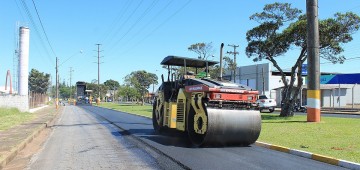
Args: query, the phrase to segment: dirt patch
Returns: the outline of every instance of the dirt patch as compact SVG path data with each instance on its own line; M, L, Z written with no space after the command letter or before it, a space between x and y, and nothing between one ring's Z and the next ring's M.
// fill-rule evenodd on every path
M38 136L32 140L32 142L28 144L27 145L23 150L19 152L15 158L8 164L5 166L4 170L22 170L26 168L26 167L29 163L32 156L40 150L50 134L52 130L51 128L44 128L46 129L42 130Z

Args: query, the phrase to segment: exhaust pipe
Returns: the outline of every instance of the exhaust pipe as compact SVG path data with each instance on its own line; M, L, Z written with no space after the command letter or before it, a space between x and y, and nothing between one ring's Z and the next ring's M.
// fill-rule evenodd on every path
M222 62L223 58L222 53L223 55L222 49L223 51L224 43L221 43L220 52L220 77L219 75L220 81L222 81L223 75L222 70L223 72L223 67L222 69L223 65Z

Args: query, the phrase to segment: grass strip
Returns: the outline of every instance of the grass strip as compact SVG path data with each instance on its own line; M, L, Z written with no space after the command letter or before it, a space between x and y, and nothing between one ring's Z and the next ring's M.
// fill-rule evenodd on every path
M296 115L293 117L280 117L276 114L272 114L262 113L262 128L259 140L260 141L293 149L296 149L345 160L360 163L360 133L358 132L360 128L360 119L350 118L322 117L320 123L308 123L306 120L306 116ZM103 103L99 106L130 113L151 117L152 111L152 106L150 105L121 104L111 103Z
M308 123L306 120L306 116L297 116L285 118L274 114L262 114L262 128L259 140L265 142L273 144L310 152L355 162L360 162L360 133L357 132L360 127L360 119L348 118L322 117L320 123Z
M22 124L22 123L32 119L34 118L34 115L28 112L20 112L18 109L14 108L0 108L0 131L3 131L15 126L18 125Z
M136 104L119 104L108 102L104 103L101 103L100 106L101 107L109 108L112 109L124 112L130 113L147 117L151 117L152 115L152 105L143 105L143 107L140 103L140 105Z

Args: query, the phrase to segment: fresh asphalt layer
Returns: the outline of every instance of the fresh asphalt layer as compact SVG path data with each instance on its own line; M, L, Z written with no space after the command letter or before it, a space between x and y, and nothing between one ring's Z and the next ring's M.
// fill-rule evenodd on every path
M246 146L211 147L205 148L199 148L193 147L188 139L186 134L177 132L168 132L163 135L156 135L154 132L151 119L122 112L91 106L79 106L82 108L89 114L96 117L99 116L111 122L118 127L126 131L125 135L129 134L139 139L144 143L152 147L175 160L185 168L194 169L346 169L341 167L328 164L302 157L264 148L256 145Z

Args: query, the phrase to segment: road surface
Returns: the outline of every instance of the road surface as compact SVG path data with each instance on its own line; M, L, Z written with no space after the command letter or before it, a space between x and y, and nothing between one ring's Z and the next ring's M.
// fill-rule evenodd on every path
M82 108L92 115L103 118L110 121L122 130L124 134L134 136L147 146L149 146L162 153L184 167L184 168L195 169L343 169L340 167L331 165L305 158L289 154L267 149L253 145L246 147L236 147L194 148L192 146L187 138L186 134L178 133L170 133L161 136L154 134L151 119L111 110L92 106L83 106Z
M53 130L48 139L41 150L31 158L30 162L27 169L57 169L61 170L68 169L94 169L98 170L103 169L160 169L157 161L144 150L125 140L122 135L107 122L97 119L82 108L74 106L65 106L63 113L58 121L54 126Z

